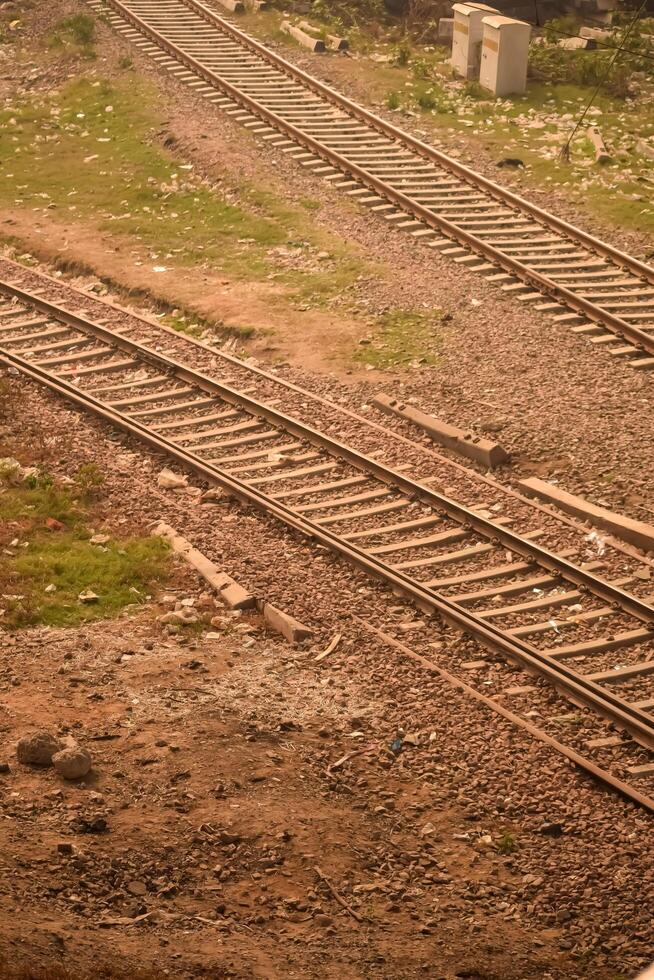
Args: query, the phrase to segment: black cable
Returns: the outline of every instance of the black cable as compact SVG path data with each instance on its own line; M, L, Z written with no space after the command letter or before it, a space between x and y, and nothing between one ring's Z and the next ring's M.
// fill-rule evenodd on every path
M618 45L605 42L598 39L591 39L585 38L578 34L574 34L547 26L549 22L545 21L541 25L538 0L534 0L534 6L536 14L536 27L545 28L553 33L564 37L573 38L578 38L584 40L594 40L597 46L613 51L620 50L637 58L642 58L654 62L654 56L631 48L624 48ZM484 5L466 0L466 6L478 9L481 9ZM606 29L606 24L596 21L597 24ZM643 7L641 6L637 16L638 17ZM585 20L591 20L584 15ZM654 35L651 35L653 39L654 41Z
M547 27L548 21L541 24L538 0L534 0L534 7L536 15L536 26L545 28L555 34L571 38L582 38L582 35L569 33L552 27ZM622 49L635 57L644 59L654 61L654 56L628 48L630 49ZM594 39L597 46L606 48L610 50L619 50L619 46L596 39ZM641 7L636 16L635 20L637 20L643 7ZM596 21L601 27L606 28L606 25ZM591 20L591 18L587 18L584 14L584 20ZM472 6L479 6L475 4L469 4ZM629 28L631 29L633 25L633 21Z
M604 74L597 84L589 100L577 121L566 143L562 148L559 155L562 160L569 160L569 156L570 144L592 105L601 87L605 82L625 43L637 21L641 13L646 7L648 0L642 0L642 3L627 28L619 45L609 63Z
M570 38L579 38L583 40L594 40L597 47L601 47L611 51L622 50L626 54L654 62L654 55L650 55L644 52L637 51L632 48L624 48L620 49L620 45L612 44L596 39L585 38L578 34L574 34L549 27L548 30L555 34Z

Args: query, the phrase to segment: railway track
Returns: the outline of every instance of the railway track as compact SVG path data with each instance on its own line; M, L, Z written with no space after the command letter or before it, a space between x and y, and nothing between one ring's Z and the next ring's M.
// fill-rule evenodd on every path
M654 369L654 268L533 205L351 101L265 47L198 0L88 0L92 9L109 14L110 23L163 67L244 124L261 139L280 148L397 227L479 273L521 301L571 327L637 369Z
M654 748L654 607L637 593L647 586L636 577L601 579L602 561L579 565L569 549L553 551L540 544L543 532L515 533L507 520L494 520L361 453L240 390L197 371L167 355L103 325L102 321L51 302L39 289L24 287L19 274L15 280L0 282L0 361L172 457L209 481L328 548L381 581L429 614L437 614L510 662L551 682L557 690L627 734L650 753ZM630 772L638 787L654 784L654 762L650 758ZM634 793L648 800L641 788Z

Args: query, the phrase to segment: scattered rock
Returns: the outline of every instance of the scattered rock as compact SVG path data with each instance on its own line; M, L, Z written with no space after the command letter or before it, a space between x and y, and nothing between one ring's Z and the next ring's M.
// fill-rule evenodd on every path
M97 602L99 598L97 594L90 590L85 590L78 595L78 600L85 604L92 604Z
M557 838L563 835L564 831L563 824L556 822L543 824L539 829L541 834L552 837Z
M186 487L188 483L188 478L185 476L176 474L171 470L165 467L158 475L157 480L158 486L159 486L165 489L181 489Z
M520 158L514 158L506 157L508 158L503 158L497 161L496 166L500 168L524 168L525 164Z
M91 768L92 760L90 755L87 750L78 746L70 746L63 749L52 756L52 764L59 775L66 779L73 780L81 778L87 775Z
M191 607L183 607L179 609L166 614L160 618L161 623L172 625L189 625L198 622L199 616Z
M126 887L129 892L133 895L138 896L142 896L146 895L147 891L147 886L143 881L139 880L135 880L129 882Z
M5 457L0 459L0 484L15 486L19 485L23 481L25 472L19 461L12 457Z
M23 737L17 742L16 753L18 761L23 764L36 766L47 767L53 764L53 756L58 753L61 747L60 741L46 731L40 731Z

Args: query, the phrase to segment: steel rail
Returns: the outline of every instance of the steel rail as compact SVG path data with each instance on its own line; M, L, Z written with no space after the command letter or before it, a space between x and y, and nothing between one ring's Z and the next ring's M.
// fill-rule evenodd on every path
M232 387L165 355L50 301L34 295L19 286L0 279L0 289L47 315L106 342L201 389L206 392L245 409L248 413L272 423L362 470L389 485L449 516L459 523L550 571L555 572L574 584L585 588L603 600L618 607L654 629L654 607L515 532L481 516L458 502L308 425Z
M355 547L347 546L328 531L318 528L305 518L298 518L293 512L245 486L239 481L153 433L145 427L130 421L123 415L103 405L96 399L79 391L67 382L56 378L34 365L28 365L20 359L0 351L0 360L12 365L26 376L42 384L81 407L91 411L100 418L127 431L156 449L174 456L182 463L209 481L224 486L237 496L263 509L310 538L316 538L340 554L351 552L350 560L386 580L383 562L372 562ZM381 638L395 646L402 647L406 653L438 673L450 683L483 702L490 708L552 747L578 766L638 805L650 811L654 811L654 800L645 794L551 737L493 700L485 696L441 667L414 654L397 641L371 626L363 624ZM568 694L637 738L632 719L623 720L619 709L605 705L598 705L589 691L575 696L574 682L567 681L562 685ZM458 618L438 607L449 601L433 596L428 610L437 612L493 649L499 649L523 666L527 663L525 651L514 657L505 648L480 636L477 629L467 629ZM457 606L455 611L467 620L474 618ZM653 731L650 723L650 732L643 744L651 745ZM394 589L415 598L405 586ZM513 645L529 649L529 644L518 641ZM380 566L380 570L367 568L372 564ZM265 501L254 500L255 495Z
M493 478L474 470L451 458L438 453L429 446L418 443L401 433L387 427L372 419L360 415L343 405L303 388L284 378L246 362L229 353L193 336L183 335L184 342L201 349L237 368L248 372L261 379L283 387L296 394L310 399L359 423L425 454L468 476L472 474L483 483L527 505L533 510L554 518L563 525L584 533L586 529L578 521L563 513L555 513L551 508L532 497L523 496L517 491L499 483ZM143 322L147 326L179 341L179 332L157 320L150 319L104 297L91 296L79 288L45 273L24 266L14 260L4 257L1 262L12 267L17 275L27 273L34 275L59 290L64 288L83 299L99 303L113 311ZM611 542L611 548L633 558L634 554L633 547L614 538ZM654 567L654 561L644 556L638 555L640 562ZM20 287L10 286L11 291Z
M654 799L641 792L565 744L489 696L480 691L442 666L416 652L395 637L379 629L354 614L352 619L365 629L421 667L437 675L455 689L480 702L489 710L499 715L524 730L547 746L553 749L593 777L609 786L621 795L628 798L654 813Z
M61 378L9 351L0 348L0 360L94 414L142 440L156 450L166 453L207 480L221 485L232 495L274 517L311 539L316 540L392 588L394 592L408 597L420 608L429 613L436 613L461 630L473 636L485 646L498 652L522 667L542 675L577 703L582 704L606 718L647 748L654 749L654 718L560 662L553 663L550 659L524 640L506 633L492 623L481 620L471 611L388 565L381 560L239 479L113 408ZM159 366L167 360L145 348L142 360ZM187 380L204 381L204 377L184 368ZM127 340L132 349L140 351L139 345ZM295 423L299 434L306 428Z
M341 93L300 69L237 28L198 0L178 0L219 27L235 39L327 99L373 128L408 147L421 155L438 163L464 179L482 187L499 200L529 213L552 228L613 259L654 284L654 268L544 210L506 188L472 170L436 148L425 143L349 99Z
M274 112L181 49L118 0L104 0L116 11L178 60L270 125L286 134L346 174L350 174L362 183L416 217L427 226L435 228L487 258L502 269L528 283L541 292L561 300L570 308L629 340L635 346L654 354L654 337L499 250L425 207L346 157L324 144ZM256 53L312 87L341 108L423 156L436 162L492 193L517 210L526 211L560 233L572 237L648 282L654 283L654 269L540 209L452 160L444 154L401 131L293 66L240 31L196 0L178 1Z

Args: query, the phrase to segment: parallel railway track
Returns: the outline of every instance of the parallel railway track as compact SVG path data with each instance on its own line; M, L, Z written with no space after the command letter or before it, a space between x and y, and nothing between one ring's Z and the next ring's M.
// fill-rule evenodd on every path
M109 13L112 24L163 67L250 128L259 137L286 152L401 229L477 271L524 302L566 324L638 369L654 368L654 268L537 207L356 104L271 51L198 0L89 0L92 9Z
M52 303L33 287L27 288L18 279L0 282L0 361L170 456L199 475L340 555L430 614L436 614L522 668L549 680L559 691L629 735L648 751L654 750L654 606L634 593L644 584L635 579L607 581L597 575L602 563L576 564L572 553L550 550L539 543L539 532L519 535L505 521L492 519L312 428L272 406L103 325L101 321ZM653 782L654 764L645 762L632 773L636 783ZM653 808L654 802L636 787L634 793Z

